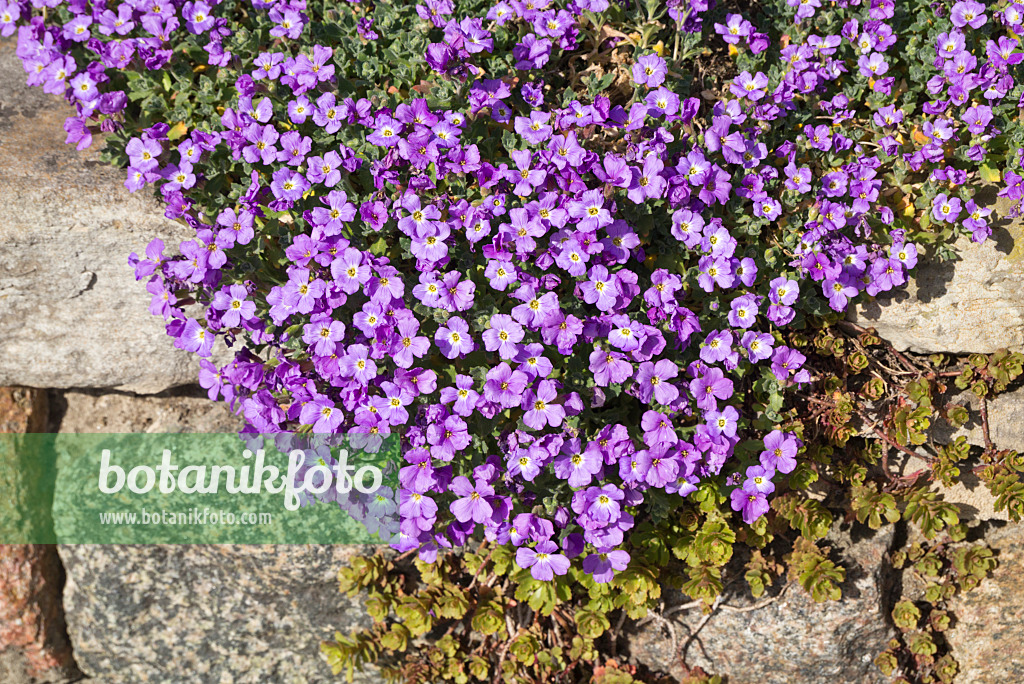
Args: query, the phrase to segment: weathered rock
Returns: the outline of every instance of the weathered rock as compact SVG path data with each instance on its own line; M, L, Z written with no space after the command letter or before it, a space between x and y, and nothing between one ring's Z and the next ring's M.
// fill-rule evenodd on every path
M64 599L69 634L83 673L103 684L225 682L272 682L284 684L334 681L319 653L319 641L366 624L367 619L359 600L348 599L338 591L337 572L361 546L244 546L215 545L167 546L65 545L58 548L68 576ZM215 404L195 387L152 396L71 391L55 395L54 410L60 412L60 432L232 432L242 427L223 403ZM363 675L359 682L376 682L374 675Z
M24 432L44 432L47 421L47 399L45 391L26 388L0 388L0 544L52 541L50 512L40 494L45 490L45 483L54 481L49 465L41 459L32 458L23 448Z
M960 673L956 680L958 684L1001 684L1024 681L1024 594L1021 590L1021 569L1024 565L1024 524L1011 524L989 530L983 540L996 551L999 566L978 587L953 599L948 609L955 618L954 627L945 634L953 655L959 663Z
M726 591L725 602L729 609L718 608L682 653L684 644L703 619L697 609L670 616L677 642L674 646L667 629L656 620L645 625L630 639L630 651L637 663L681 677L684 673L680 656L688 667L700 667L709 673L727 676L730 684L789 684L796 681L802 684L866 683L888 681L872 662L895 632L886 620L888 594L894 575L885 558L893 538L892 526L854 542L849 533L834 528L829 538L847 572L842 601L816 604L796 583L790 586L772 602L751 600L741 577L734 586L744 588Z
M148 393L195 381L199 361L192 355L174 348L161 319L148 314L150 296L142 283L137 283L126 259L133 250L141 254L151 238L160 237L173 248L190 234L187 228L164 218L156 200L146 191L130 194L123 186L124 172L99 163L96 148L82 153L64 144L63 121L71 111L60 99L25 85L23 70L14 52L14 40L0 41L0 193L7 209L0 218L0 385L112 388Z
M45 432L47 427L48 405L46 392L31 388L15 387L0 387L0 433L13 433L17 434Z
M79 674L72 657L71 648L66 634L61 602L62 571L55 547L51 545L32 544L0 545L0 676L0 680L8 683L38 681L62 682L76 680Z
M204 682L217 683L272 682L284 684L333 681L330 670L319 654L319 641L369 623L358 599L348 599L338 591L337 571L360 547L339 546L239 546L217 545L160 546L63 545L58 547L68 575L64 598L70 634L81 671L107 684L154 682L164 684ZM376 682L373 674L360 677L360 682Z
M139 396L127 394L80 391L68 391L59 394L55 401L55 411L60 411L59 431L65 433L176 433L180 432L227 433L240 431L244 421L231 412L226 402L211 402L199 387L186 387L154 396Z
M994 230L990 240L976 245L966 238L956 241L955 250L962 259L954 263L920 263L911 282L904 288L858 304L848 315L848 319L860 325L874 328L897 349L919 352L991 353L1005 347L1017 352L1024 349L1024 297L1020 295L1024 282L1024 226L1019 219L1011 220L1007 217L1013 203L1005 199L996 200L993 188L986 188L981 194L983 203L993 207Z
M0 543L0 677L0 681L17 684L39 681L61 682L70 681L78 675L66 634L61 602L63 575L55 547L51 545ZM44 391L32 389L0 387L0 433L4 433L0 448L0 542L27 535L31 537L50 522L48 511L34 510L26 500L30 486L25 480L43 475L20 458L17 434L45 431L47 420L47 397Z

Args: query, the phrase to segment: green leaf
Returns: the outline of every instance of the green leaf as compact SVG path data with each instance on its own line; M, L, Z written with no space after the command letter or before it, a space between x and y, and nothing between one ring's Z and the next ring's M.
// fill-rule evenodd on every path
M978 170L979 175L982 180L987 183L999 183L1002 179L1002 174L1000 170L986 163L981 165Z

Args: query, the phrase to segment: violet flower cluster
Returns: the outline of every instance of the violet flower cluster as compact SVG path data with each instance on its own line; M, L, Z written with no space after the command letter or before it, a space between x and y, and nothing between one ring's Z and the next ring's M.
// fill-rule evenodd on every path
M820 2L795 2L797 28L785 46L771 46L766 33L738 14L710 27L700 22L708 4L670 0L667 11L682 29L749 50L772 68L740 71L711 104L676 88L680 69L657 50L637 50L630 68L632 99L562 97L544 83L545 69L581 46L581 25L608 9L608 0L498 0L482 16L459 16L449 0L427 0L416 9L431 39L422 57L434 79L463 87L464 98L439 107L414 94L396 103L340 93L341 68L331 47L302 41L309 17L303 0L252 3L254 12L266 12L275 41L256 56L226 53L227 21L213 3L145 0L108 9L69 3L70 21L58 26L34 13L44 2L0 5L5 27L20 23L18 49L31 83L67 96L78 112L66 125L71 143L88 146L93 122L110 131L127 105L124 91L106 87L122 68L161 70L173 57L166 36L181 30L205 37L209 65L243 64L218 126L171 141L169 122L139 130L126 146L129 190L157 184L171 216L197 231L170 255L158 239L131 262L178 347L203 356L200 384L244 414L249 433L344 433L368 442L398 432L404 445L398 500L400 548L428 560L476 535L516 547L515 562L541 581L567 573L574 559L600 583L628 566L627 535L643 505L658 497L680 503L703 485L724 486L733 509L750 525L769 511L772 491L796 468L801 442L791 430L757 430L748 411L752 377L776 392L816 379L803 354L783 342L785 328L824 307L841 312L858 297L891 291L904 283L919 254L894 208L886 173L930 171L932 218L980 241L989 236L988 210L958 196L968 176L949 156L952 141L968 145L968 159L980 163L996 130L993 112L1014 89L1022 8L995 13L972 1L954 4L934 48L921 112L904 105L894 73L900 58L891 0L840 3L849 18L835 34L819 35L807 26ZM237 198L216 211L196 201L204 185L204 164L217 157L247 171ZM218 338L233 345L234 361L218 366L209 359ZM502 46L510 50L514 71L496 74L489 59ZM1003 195L1021 199L1021 175L1008 169ZM372 18L362 17L355 31L362 41L379 40ZM921 122L922 146L910 145L909 121ZM840 79L864 89L864 101L850 100ZM75 44L91 51L88 64L68 56ZM987 22L1000 25L1000 38L974 33ZM856 134L838 123L864 121Z

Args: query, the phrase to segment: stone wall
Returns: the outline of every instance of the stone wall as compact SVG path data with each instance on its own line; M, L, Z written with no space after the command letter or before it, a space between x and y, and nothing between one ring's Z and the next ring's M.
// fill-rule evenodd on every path
M195 357L168 344L162 319L148 314L150 296L127 264L130 252L142 253L150 240L159 237L173 248L192 231L165 218L149 190L131 194L123 187L124 173L98 162L97 144L83 154L64 144L63 121L72 110L59 98L27 85L11 39L0 40L0 193L6 208L0 220L0 385L19 385L46 388L108 388L151 393L195 381L199 365Z
M122 187L123 173L99 164L94 150L83 155L64 145L60 127L68 110L58 99L26 87L10 40L0 42L0 193L11 208L0 217L0 384L50 388L49 393L24 389L0 391L0 422L6 431L127 432L218 432L236 429L240 421L222 404L210 403L194 383L196 359L173 348L160 320L147 313L149 297L127 266L127 254L159 236L172 246L190 232L165 218L147 193L130 194ZM0 547L0 668L1 682L69 682L85 675L99 682L324 682L332 679L317 652L318 641L365 623L361 608L336 592L335 573L356 550L344 547L114 546ZM726 591L723 605L707 620L696 610L669 611L685 599L669 594L661 616L628 628L632 662L681 675L683 662L729 676L731 682L882 682L871 661L894 633L889 617L894 586L910 581L888 563L893 531L875 534L844 522L833 529L829 542L848 570L842 602L814 605L797 586L774 587L763 601L748 600L737 584ZM960 244L961 262L921 265L916 280L907 290L857 306L849 319L874 328L901 351L990 352L1003 347L1024 350L1024 247L1019 224L1008 219L1009 206L996 203L997 226L992 240L982 245ZM1024 681L1024 611L1017 575L1024 558L1024 527L997 526L988 539L999 555L1000 567L991 579L953 606L959 620L948 637L967 684ZM1024 389L990 403L994 440L1003 447L1024 449ZM979 444L980 427L968 424L960 433ZM982 520L990 503L971 504Z
M992 353L1002 348L1018 351L1024 350L1024 246L1024 223L1011 217L1012 201L995 198L995 187L989 186L979 190L980 204L992 206L993 233L989 240L977 245L966 238L960 238L954 246L960 260L942 263L923 261L906 287L857 304L849 313L848 319L865 327L873 327L899 351L963 353Z

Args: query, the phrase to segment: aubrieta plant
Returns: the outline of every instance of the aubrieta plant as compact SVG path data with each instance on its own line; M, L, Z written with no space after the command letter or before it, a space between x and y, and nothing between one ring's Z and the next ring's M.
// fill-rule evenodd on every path
M857 300L901 287L924 248L948 258L954 238L987 239L989 209L972 198L980 178L1000 181L1000 196L1022 199L1019 63L1024 6L1013 3L773 0L762 24L700 0L610 4L608 0L333 3L313 1L0 0L0 32L14 32L30 83L67 97L77 111L67 122L68 141L84 149L103 130L113 159L127 165L127 188L159 187L168 215L196 230L169 255L160 239L130 260L178 347L203 356L200 384L244 414L249 432L347 433L368 441L397 432L404 446L395 547L427 561L478 536L514 550L514 563L542 582L580 570L603 584L631 566L626 540L642 515L657 520L691 501L734 512L762 536L775 493L795 471L804 445L782 416L788 394L823 377L785 337ZM221 367L208 360L219 339L236 353Z

